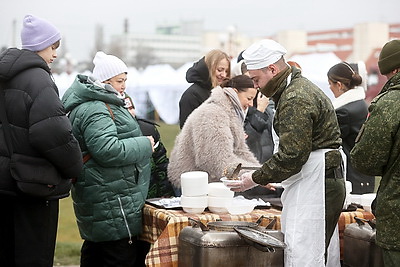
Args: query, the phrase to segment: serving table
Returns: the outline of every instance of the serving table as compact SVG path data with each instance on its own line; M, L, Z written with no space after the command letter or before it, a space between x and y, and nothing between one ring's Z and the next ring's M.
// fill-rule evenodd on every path
M139 238L144 241L149 242L151 246L150 250L146 257L146 266L173 267L178 266L178 239L180 231L185 227L190 225L188 217L199 220L205 224L212 221L222 220L225 221L239 221L256 222L261 216L265 216L260 225L261 226L267 226L272 219L277 219L273 229L278 231L281 227L280 218L281 211L273 208L267 208L255 209L250 213L243 215L217 214L206 211L200 214L192 214L186 213L182 210L164 209L147 204L145 204L143 211L143 233ZM370 219L374 217L370 212L358 209L357 211L351 212L342 212L339 221L339 234L341 245L341 257L343 249L343 234L346 225L355 222L354 217L356 216L361 218Z

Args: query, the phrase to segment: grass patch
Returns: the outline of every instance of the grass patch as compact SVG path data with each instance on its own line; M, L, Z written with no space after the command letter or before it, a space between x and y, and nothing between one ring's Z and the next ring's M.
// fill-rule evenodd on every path
M71 197L60 199L60 210L58 231L57 235L57 239L54 262L54 266L67 265L79 265L80 259L80 249L83 241L80 237L78 228L76 223L76 219L74 214Z
M177 136L180 131L179 125L177 124L171 125L163 123L157 123L161 126L159 128L158 126L159 133L160 131L161 139L162 143L163 143L167 150L167 155L169 156L174 144L176 136Z
M72 243L66 242L57 242L54 260L54 266L76 265L79 265L80 261L80 255L81 243L75 243L77 242Z
M80 251L83 240L80 237L73 209L71 196L60 200L60 208L59 223L54 263L55 266L68 265L79 265L80 257ZM168 156L172 149L176 136L180 130L179 125L170 125L163 123L157 123L161 126L158 129L161 136L161 140L166 148Z

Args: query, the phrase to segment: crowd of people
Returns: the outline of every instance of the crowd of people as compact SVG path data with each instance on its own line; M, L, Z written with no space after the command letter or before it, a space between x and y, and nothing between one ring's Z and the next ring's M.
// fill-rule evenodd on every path
M274 40L264 39L253 44L238 55L237 65L231 66L231 56L218 49L211 50L188 69L186 79L191 85L183 94L179 103L180 132L177 136L169 158L155 122L136 117L134 99L124 91L129 69L119 57L98 51L94 57L92 75L79 74L61 99L51 75L50 65L57 57L57 49L61 43L61 34L53 24L39 17L26 15L21 33L22 48L9 48L0 54L1 131L0 138L0 201L4 216L0 223L0 266L52 266L53 262L57 230L60 196L37 198L27 195L18 188L10 168L12 152L45 159L67 180L72 182L71 194L78 227L82 240L80 266L144 266L144 258L151 245L138 239L142 228L142 211L146 198L180 196L180 174L191 171L206 171L210 182L217 182L228 169L240 164L259 168L253 171L243 170L239 173L240 183L227 184L233 192L249 197L270 194L281 198L282 204L281 225L285 243L284 266L340 266L338 250L327 249L339 239L335 233L346 195L345 180L352 182L352 194L374 193L375 176L382 176L373 205L377 228L376 242L382 249L385 266L397 266L400 261L400 237L398 230L400 143L400 110L400 40L392 40L384 45L379 56L379 71L389 79L369 107L365 101L365 88L361 87L363 78L349 62L341 62L328 69L327 80L335 98L332 102L320 88L303 76L300 65L286 60L286 49ZM10 128L13 151L8 150L6 125ZM283 193L277 195L275 183L282 184Z

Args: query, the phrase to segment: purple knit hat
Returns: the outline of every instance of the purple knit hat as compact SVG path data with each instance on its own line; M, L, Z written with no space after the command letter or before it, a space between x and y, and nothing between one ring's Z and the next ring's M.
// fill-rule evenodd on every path
M21 33L22 49L30 50L35 52L40 51L50 46L55 43L61 39L60 33L52 24L45 20L31 15L25 15L23 22L23 27Z

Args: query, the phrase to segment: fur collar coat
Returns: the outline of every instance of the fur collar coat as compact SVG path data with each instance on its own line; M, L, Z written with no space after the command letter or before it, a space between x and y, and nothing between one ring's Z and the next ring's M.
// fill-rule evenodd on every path
M175 144L171 152L170 161L168 168L168 175L171 182L178 188L180 188L180 175L185 172L194 171L206 171L209 175L209 182L219 182L219 179L224 176L224 169L235 164L242 163L243 166L261 166L246 144L243 124L244 114L239 113L240 103L237 96L231 88L225 88L217 87L212 90L211 97L191 113L178 136L176 137Z

